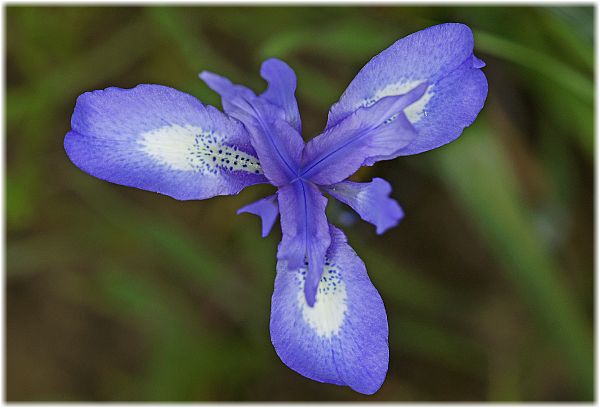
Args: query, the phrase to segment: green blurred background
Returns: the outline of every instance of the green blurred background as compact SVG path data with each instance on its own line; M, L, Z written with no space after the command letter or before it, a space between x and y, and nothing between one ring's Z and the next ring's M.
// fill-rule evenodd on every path
M252 7L10 7L6 8L6 207L7 213L6 394L9 401L137 401L292 400L483 401L588 401L593 399L593 191L594 187L593 50L593 7ZM328 211L333 222L343 226L384 300L389 317L391 362L386 382L378 393L368 398L346 388L312 382L289 370L277 357L269 341L268 322L279 230L261 240L258 219L249 215L235 216L236 209L271 191L269 186L252 187L237 196L185 202L100 181L78 170L67 158L62 145L77 95L110 86L131 87L139 83L161 83L190 93L219 107L219 99L196 76L204 68L260 90L265 86L258 73L261 61L274 55L290 63L299 77L297 93L306 139L323 129L328 109L367 60L402 36L440 22L464 22L474 30L476 54L487 62L489 94L484 110L458 141L432 152L385 162L358 172L356 180L384 177L394 186L393 195L407 211L405 221L382 236L375 235L373 226L357 221L345 207L330 200Z

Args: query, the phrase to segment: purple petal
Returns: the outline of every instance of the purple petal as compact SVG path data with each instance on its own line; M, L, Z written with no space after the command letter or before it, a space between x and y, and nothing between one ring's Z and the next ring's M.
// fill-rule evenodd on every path
M284 62L274 57L263 62L261 69L261 75L268 83L268 89L260 96L272 104L281 108L284 113L283 119L287 121L297 132L301 133L301 122L295 95L296 85L296 77L294 71Z
M237 214L246 213L254 214L260 217L262 222L262 238L266 237L270 232L275 222L279 212L276 195L272 195L247 205L241 208L237 212Z
M388 327L385 309L381 297L370 281L363 263L346 241L344 234L331 225L332 243L327 253L327 263L319 284L315 305L311 307L305 302L303 291L306 269L289 268L285 261L279 261L272 300L270 325L271 339L277 353L285 364L302 375L316 381L349 386L356 391L366 394L374 394L381 386L387 373L389 357L388 340Z
M391 185L386 181L380 178L375 178L369 183L359 183L347 181L335 184L326 188L327 192L337 199L353 208L360 216L362 219L375 225L377 234L382 234L388 229L397 225L404 215L403 211L397 202L393 199L389 198L391 191Z
M250 133L252 145L256 151L264 171L265 175L271 183L277 186L283 185L288 183L297 176L304 143L301 136L295 128L284 120L286 114L283 108L268 102L266 98L258 97L249 89L239 85L234 85L228 80L215 74L205 71L199 75L211 88L221 94L223 106L226 112L243 123Z
M221 96L223 109L227 114L243 122L247 115L253 116L252 107L247 103L257 97L256 94L251 90L243 85L233 84L229 79L208 71L204 71L198 75L210 88Z
M307 282L304 289L306 300L310 306L314 303L317 287L322 273L325 260L325 254L330 243L329 230L325 213L327 200L314 184L302 180L298 180L293 183L279 188L278 193L278 199L281 216L281 225L283 237L278 250L278 259L286 261L290 268L298 268L304 265L305 258L307 258L308 269Z
M131 89L110 88L84 93L78 98L72 118L72 130L65 137L64 145L69 158L82 170L98 178L119 184L165 194L180 200L203 199L218 195L235 194L247 186L267 181L250 141L250 137L242 125L212 107L204 105L191 95L161 85L140 85Z
M488 87L486 78L482 71L473 68L471 61L466 61L463 65L437 82L435 86L436 97L432 97L427 106L426 116L421 120L413 124L419 135L409 144L395 153L392 157L386 157L386 159L425 152L451 142L460 136L464 128L470 125L475 119L482 108L487 96Z
M287 121L290 125L300 133L301 129L301 123L295 96L296 84L296 77L294 71L284 62L275 58L271 58L263 62L261 69L261 75L268 83L267 90L257 98L280 108L272 112L280 118ZM226 113L245 123L248 115L252 118L255 114L251 106L256 95L253 91L243 85L233 84L229 79L208 71L203 71L199 76L210 88L221 95L223 107Z
M297 178L301 161L304 143L299 133L287 122L277 117L274 105L255 99L254 106L258 106L256 119L244 122L251 136L251 143L257 153L266 177L276 186L282 186Z
M338 102L332 106L329 114L327 128L333 127L357 109L387 96L403 94L423 83L428 83L427 92L417 101L405 110L407 118L417 129L419 136L409 148L396 154L383 157L387 159L406 154L414 154L433 149L454 140L461 134L463 129L472 123L483 106L487 93L487 81L479 69L486 65L473 55L473 35L468 26L461 24L452 23L433 26L401 39L368 62L350 84Z
M313 139L306 145L303 155L303 164L301 175L317 184L324 185L333 184L344 180L355 172L364 163L394 153L411 142L416 136L416 132L403 113L403 109L421 95L425 90L426 86L421 86L404 95L385 97L370 106L360 108L338 124Z
M485 62L473 55L472 58L472 64L473 68L479 69L482 68L486 66Z

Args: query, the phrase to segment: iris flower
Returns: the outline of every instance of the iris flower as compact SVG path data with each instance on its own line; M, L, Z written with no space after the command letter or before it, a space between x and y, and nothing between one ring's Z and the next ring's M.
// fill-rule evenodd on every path
M389 365L388 326L383 301L368 277L364 263L349 245L343 232L326 219L327 194L353 208L363 220L375 225L377 235L398 224L404 212L390 195L391 185L380 177L364 184L347 180L362 166L370 166L379 161L428 151L453 141L475 120L487 96L487 81L481 69L485 64L473 55L473 34L466 25L453 23L433 26L399 40L368 62L330 110L325 130L305 144L301 135L301 122L295 97L296 79L293 69L278 59L267 59L259 72L269 85L260 95L211 72L202 72L199 77L222 98L223 113L188 94L161 85L139 85L131 89L110 88L85 93L78 97L64 146L73 163L87 173L110 182L168 195L179 200L200 200L219 195L232 195L253 184L268 183L276 187L276 193L239 209L238 213L253 213L262 218L262 237L268 235L279 215L282 232L271 309L270 332L275 351L287 366L312 380L347 386L361 393L372 394L382 386Z

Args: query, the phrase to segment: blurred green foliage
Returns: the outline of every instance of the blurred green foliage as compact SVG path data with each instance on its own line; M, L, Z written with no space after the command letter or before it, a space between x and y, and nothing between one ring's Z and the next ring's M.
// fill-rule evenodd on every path
M588 401L593 399L593 73L593 7L185 7L8 7L6 11L7 292L6 391L10 401L386 400L391 401ZM217 107L220 100L196 77L201 70L212 70L258 90L264 86L257 72L263 58L274 56L286 60L299 74L298 98L307 139L324 127L327 110L366 61L397 39L434 23L462 21L474 29L477 55L485 60L490 90L484 111L458 141L430 153L389 161L357 173L357 181L380 175L390 181L407 214L401 225L379 238L368 224L353 222L344 206L330 202L328 210L334 222L343 225L385 301L389 316L391 360L387 381L376 395L368 398L341 387L312 382L289 370L277 357L269 341L268 322L279 231L261 240L257 218L234 215L237 208L271 190L261 185L235 196L188 203L107 183L84 174L71 164L61 147L76 97L84 91L112 86L130 87L140 83L159 83L182 89Z

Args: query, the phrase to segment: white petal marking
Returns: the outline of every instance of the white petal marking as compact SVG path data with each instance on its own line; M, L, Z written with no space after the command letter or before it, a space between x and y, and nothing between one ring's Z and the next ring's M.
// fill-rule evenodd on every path
M424 82L424 80L412 80L389 85L375 93L373 97L362 105L367 107L372 105L383 97L405 94ZM426 114L425 107L434 94L433 89L433 85L430 85L421 98L406 108L404 111L409 121L414 124L421 120Z
M173 170L197 172L203 174L217 174L222 171L240 171L258 174L263 173L257 158L234 147L222 143L212 131L207 131L201 128L192 126L168 125L142 134L139 142L142 150L157 161Z
M307 304L304 292L304 284L306 273L306 268L302 268L297 271L297 277L299 289L297 299L298 305L302 311L302 315L304 320L320 337L329 338L338 334L345 320L347 308L347 297L345 284L338 268L328 262L325 267L318 287L315 304L311 307Z

